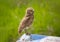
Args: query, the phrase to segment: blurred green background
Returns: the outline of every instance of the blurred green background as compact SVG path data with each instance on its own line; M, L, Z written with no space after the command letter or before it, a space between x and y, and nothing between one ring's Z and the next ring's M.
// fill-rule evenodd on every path
M14 42L19 38L18 31L18 27L21 20L25 14L25 11L27 7L33 7L35 11L34 16L35 18L32 26L34 26L31 28L35 28L34 29L32 33L46 35L59 36L60 36L60 0L0 0L0 42Z

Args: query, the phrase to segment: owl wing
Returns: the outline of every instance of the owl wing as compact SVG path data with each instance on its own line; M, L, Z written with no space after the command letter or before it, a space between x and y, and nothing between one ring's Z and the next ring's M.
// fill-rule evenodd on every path
M25 27L26 29L26 24L28 19L30 18L28 17L24 17L20 23L18 30L18 32L21 32Z
M23 18L20 24L20 26L24 25L25 26L27 24L29 17L24 17L26 18Z

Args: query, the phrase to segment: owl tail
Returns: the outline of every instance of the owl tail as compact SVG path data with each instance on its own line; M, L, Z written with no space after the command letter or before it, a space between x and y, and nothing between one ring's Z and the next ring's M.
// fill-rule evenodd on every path
M18 34L21 34L22 30L20 29L18 29Z

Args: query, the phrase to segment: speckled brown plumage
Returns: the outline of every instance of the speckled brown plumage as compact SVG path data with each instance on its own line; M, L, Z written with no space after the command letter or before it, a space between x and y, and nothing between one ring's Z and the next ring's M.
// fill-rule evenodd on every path
M29 27L32 23L34 19L34 12L33 8L27 8L26 13L25 15L20 23L18 30L19 34L20 33L25 29L27 28L25 27Z

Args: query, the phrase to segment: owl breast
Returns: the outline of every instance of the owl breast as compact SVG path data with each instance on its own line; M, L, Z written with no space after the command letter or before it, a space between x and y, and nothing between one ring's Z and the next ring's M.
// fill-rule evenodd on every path
M34 19L34 16L33 15L31 16L27 19L27 23L26 26L30 26L32 23Z

